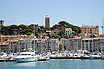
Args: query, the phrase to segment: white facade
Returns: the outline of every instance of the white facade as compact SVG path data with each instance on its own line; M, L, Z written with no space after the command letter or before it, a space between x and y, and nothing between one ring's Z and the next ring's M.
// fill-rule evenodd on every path
M65 35L71 35L72 31L72 29L70 28L66 28L65 31Z

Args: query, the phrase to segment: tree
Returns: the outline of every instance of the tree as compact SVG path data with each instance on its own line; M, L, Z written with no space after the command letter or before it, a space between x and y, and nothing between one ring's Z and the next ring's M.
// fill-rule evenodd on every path
M58 35L62 36L61 37L61 39L64 35L64 31L60 31Z
M3 35L7 35L11 33L9 33L10 27L8 26L2 26L1 28L1 32Z
M30 30L31 29L34 30L34 24L32 24L28 26Z
M28 29L28 26L27 26L23 24L22 24L17 27L22 30L24 29Z
M26 29L22 30L23 35L24 34L31 33L34 31L30 29Z
M19 32L19 34L23 34L23 30L25 29L29 29L27 28L29 27L23 24L22 24L18 26Z
M60 38L58 39L62 38L58 35L55 35L54 38Z
M61 26L63 26L67 28L73 28L71 29L76 32L75 33L74 35L78 35L81 31L80 27L76 26L73 25L65 21L60 21L58 24Z
M13 35L18 33L18 26L16 25L11 25L10 28L10 34L12 35L13 33Z
M33 33L30 32L28 33L25 34L27 35L31 35Z
M69 35L64 35L64 38L68 39Z

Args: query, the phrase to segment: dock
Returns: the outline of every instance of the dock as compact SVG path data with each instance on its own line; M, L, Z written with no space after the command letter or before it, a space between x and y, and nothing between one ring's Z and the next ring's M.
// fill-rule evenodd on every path
M81 59L81 57L50 57L50 59Z

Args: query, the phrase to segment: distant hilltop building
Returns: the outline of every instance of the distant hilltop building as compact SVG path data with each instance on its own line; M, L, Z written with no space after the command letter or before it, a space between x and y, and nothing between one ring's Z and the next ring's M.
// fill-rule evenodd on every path
M4 22L4 20L0 20L0 25L3 26Z
M66 28L65 31L65 35L71 35L72 31L72 29L70 28Z
M99 34L99 26L81 26L81 34L84 36L89 36L90 37L92 35L98 36Z
M4 20L0 20L0 32L1 30L2 25L3 27L4 21Z
M48 15L46 15L45 20L45 28L50 28L50 17L49 19Z

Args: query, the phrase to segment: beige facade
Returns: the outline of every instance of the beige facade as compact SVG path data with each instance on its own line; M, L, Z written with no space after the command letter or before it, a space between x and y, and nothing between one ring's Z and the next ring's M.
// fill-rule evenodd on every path
M104 38L99 37L95 38L91 39L93 38L85 38L77 37L75 38L68 38L70 39L61 38L61 41L60 39L62 46L62 50L65 51L65 47L63 46L66 46L66 50L70 50L68 51L73 50L75 51L73 52L77 52L79 50L88 50L89 52L93 52L91 51L95 52L99 52L104 51Z
M71 35L72 31L72 29L70 28L65 28L65 35Z
M98 36L99 34L99 26L81 26L81 30L82 36L89 36L90 37L93 33L93 35Z

